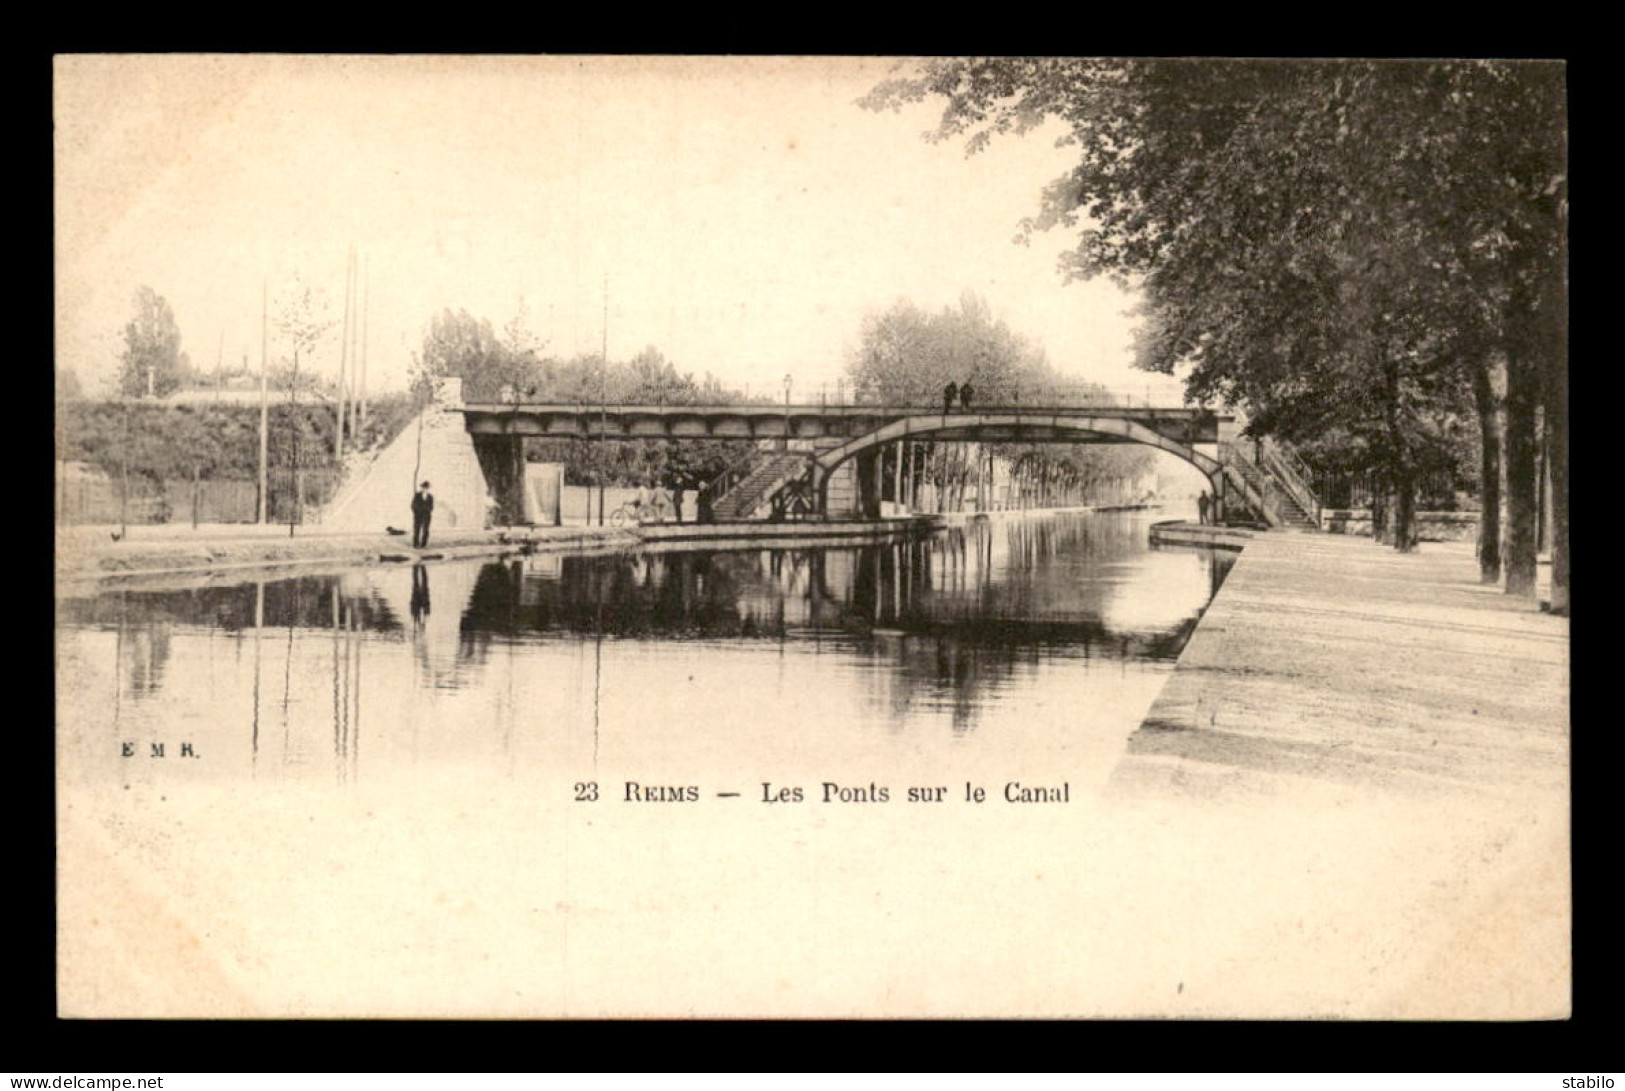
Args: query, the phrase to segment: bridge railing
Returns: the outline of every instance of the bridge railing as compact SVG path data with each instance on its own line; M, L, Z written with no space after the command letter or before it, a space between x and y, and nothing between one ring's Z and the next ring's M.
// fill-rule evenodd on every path
M882 391L854 387L851 383L839 381L813 384L792 384L787 392L783 383L747 383L730 389L713 383L692 395L698 404L721 402L795 409L872 407L886 409L917 409L925 413L944 409L944 388L890 389ZM1091 384L1059 384L1036 387L993 386L985 389L973 385L972 410L1018 410L1024 407L1065 408L1107 407L1124 408L1164 408L1185 404L1182 390L1165 383L1108 387ZM959 412L965 408L957 397L952 408Z

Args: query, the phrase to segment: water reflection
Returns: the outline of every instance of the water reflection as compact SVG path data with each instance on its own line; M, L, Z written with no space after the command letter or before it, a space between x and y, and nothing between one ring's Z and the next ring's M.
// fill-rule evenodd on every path
M62 744L82 768L132 778L312 772L342 781L360 776L365 708L370 770L414 766L425 760L493 765L511 776L528 767L655 755L677 764L699 749L714 756L724 735L768 758L804 743L763 740L798 724L836 756L872 745L875 731L916 739L940 722L950 740L976 736L1007 747L1038 731L1062 747L1081 729L1118 740L1132 729L1230 563L1224 554L1149 551L1143 517L1080 516L971 523L924 538L855 548L681 551L509 558L499 561L392 567L178 590L121 590L59 602L62 675L87 681L61 696ZM175 758L183 742L198 756L188 763Z
M410 609L414 624L421 630L430 611L430 598L427 567L420 564L413 567L413 582Z

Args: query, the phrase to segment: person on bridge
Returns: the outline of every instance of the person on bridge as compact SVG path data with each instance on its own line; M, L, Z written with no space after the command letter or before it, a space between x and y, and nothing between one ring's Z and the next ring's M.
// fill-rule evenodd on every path
M434 502L429 481L423 481L411 500L414 527L413 544L417 549L427 547Z
M971 408L974 390L968 381L960 387L960 399L963 409L968 412Z
M943 391L943 411L945 415L951 411L953 406L959 395L959 389L956 383L950 381L945 387Z
M1197 503L1199 516L1199 522L1204 525L1209 523L1211 502L1209 495L1206 491L1202 491L1199 495Z

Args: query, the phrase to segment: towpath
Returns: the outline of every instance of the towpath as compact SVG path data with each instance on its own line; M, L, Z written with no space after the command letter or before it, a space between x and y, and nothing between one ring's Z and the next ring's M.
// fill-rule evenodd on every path
M1402 555L1364 538L1273 532L1252 537L1186 647L1173 675L1132 740L1122 779L1175 782L1191 789L1267 789L1294 780L1424 791L1451 786L1493 792L1509 787L1566 792L1568 773L1568 621L1479 583L1470 543L1425 543L1416 554Z
M1554 1020L1571 1014L1573 950L1569 794L1568 622L1479 583L1471 544L1427 544L1403 556L1363 538L1268 531L1249 540L1110 778L1113 827L1148 858L1144 875L1128 868L1110 878L1122 890L1150 884L1162 896L1145 917L1168 922L1149 945L1143 928L1133 938L1184 982L1174 1009L1207 1017Z

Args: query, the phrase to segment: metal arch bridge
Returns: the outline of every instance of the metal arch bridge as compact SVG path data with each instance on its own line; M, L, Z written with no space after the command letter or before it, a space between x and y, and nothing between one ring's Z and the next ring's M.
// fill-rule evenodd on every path
M810 440L813 484L819 513L827 510L828 479L847 459L868 457L881 445L909 440L1023 443L1138 443L1169 452L1201 470L1222 505L1227 479L1232 490L1253 491L1215 457L1196 448L1221 443L1221 430L1235 418L1211 410L1181 406L991 406L945 411L937 406L831 405L700 405L520 403L471 403L447 408L462 413L477 446L488 451L523 437L590 440Z

